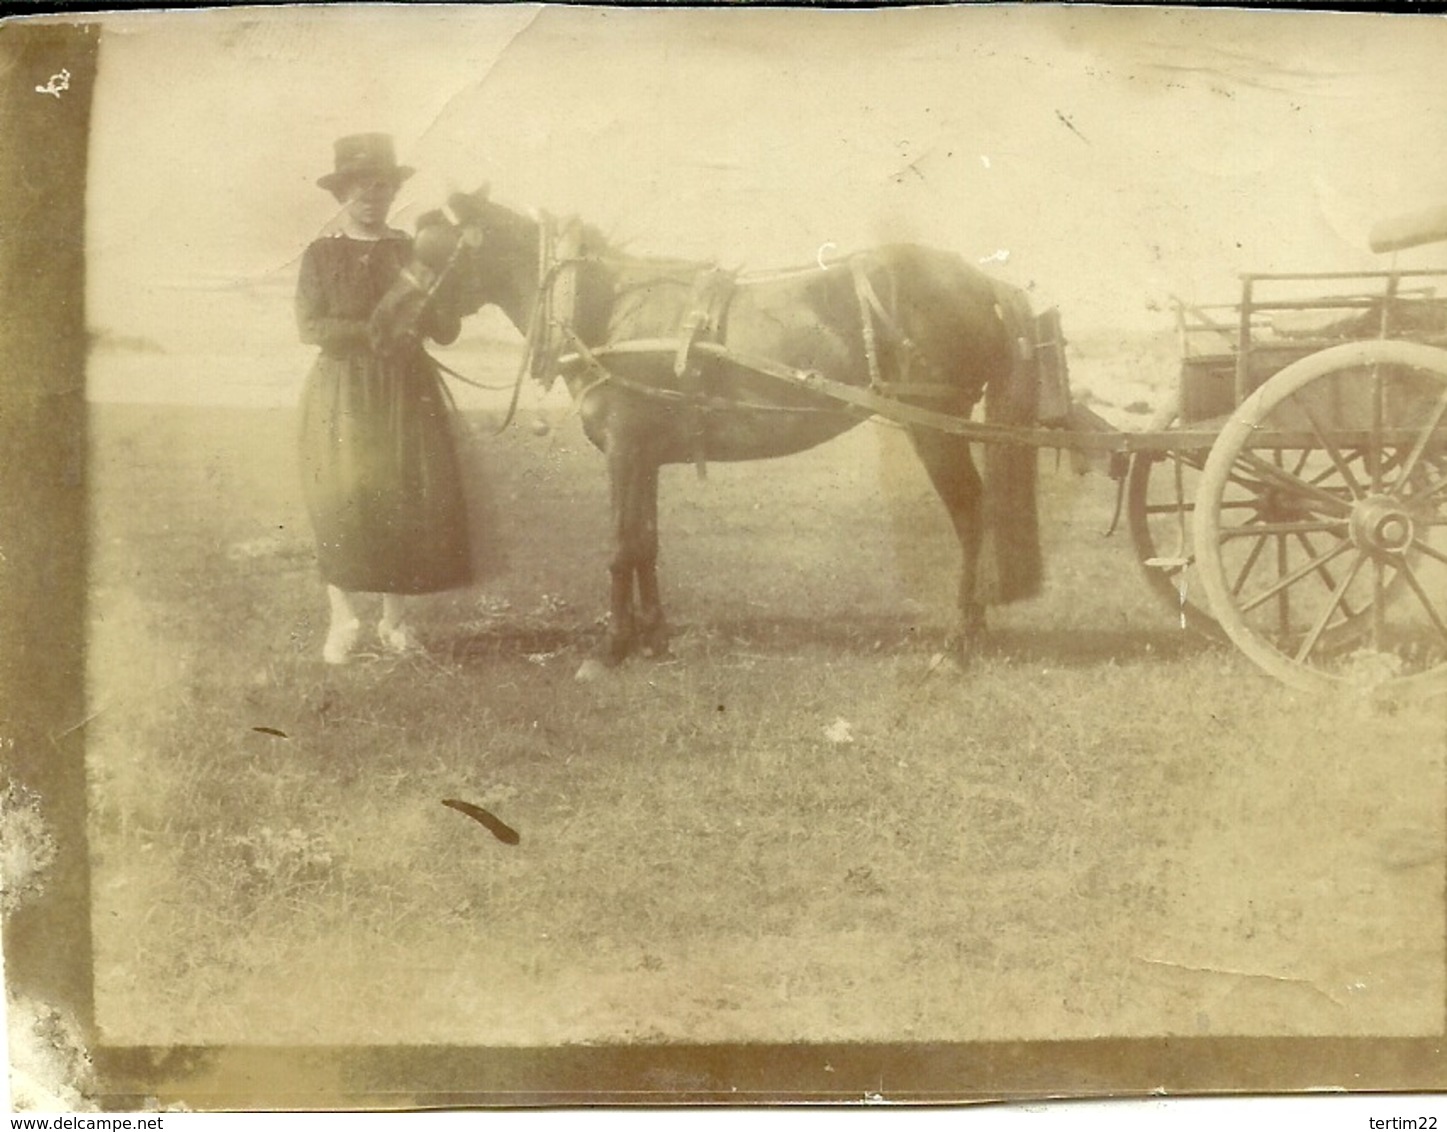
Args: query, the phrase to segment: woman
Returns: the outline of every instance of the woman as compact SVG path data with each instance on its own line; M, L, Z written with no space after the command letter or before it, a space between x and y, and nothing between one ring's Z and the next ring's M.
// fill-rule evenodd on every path
M304 495L317 540L320 567L329 598L330 624L322 656L328 664L346 664L362 636L357 594L382 593L379 639L384 649L403 653L419 646L404 617L404 596L466 586L472 577L466 509L453 430L453 405L419 339L385 351L373 345L368 320L411 255L411 240L386 222L400 185L414 170L396 163L390 136L364 133L336 141L334 171L316 182L344 205L338 228L310 244L302 258L295 307L301 340L322 349L308 377L302 406L301 459ZM460 321L424 308L418 332L444 344L456 339Z

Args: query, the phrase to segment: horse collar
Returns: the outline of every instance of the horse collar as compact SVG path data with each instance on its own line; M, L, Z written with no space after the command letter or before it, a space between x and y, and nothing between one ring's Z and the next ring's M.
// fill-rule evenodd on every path
M556 362L564 349L569 332L575 321L578 297L578 266L582 260L583 226L576 218L565 219L560 226L550 214L542 213L538 222L537 298L533 315L533 326L529 328L530 370L533 377L548 388L556 378Z

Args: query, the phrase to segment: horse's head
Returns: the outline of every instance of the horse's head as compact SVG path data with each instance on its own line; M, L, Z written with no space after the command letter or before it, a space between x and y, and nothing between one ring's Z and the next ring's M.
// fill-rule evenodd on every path
M573 218L559 220L545 214L535 219L491 201L486 185L475 193L454 193L448 200L462 250L453 255L449 271L452 308L466 315L489 303L499 306L528 341L533 376L547 386L556 375L555 361L568 346L568 334L575 333L590 341L598 341L604 331L613 295L611 274L603 262L614 253L600 231Z
M488 305L498 305L521 327L525 321L525 309L537 267L537 226L524 217L489 201L487 186L472 194L453 194L449 201L450 215L441 209L428 212L418 218L411 259L394 289L398 293L388 307L420 309L425 306L446 319L462 319Z
M447 222L447 236L439 236L438 254L446 253L448 264L437 300L462 317L489 305L498 305L521 329L526 330L526 308L536 284L538 261L538 225L528 218L490 200L486 184L474 193L452 193L447 204L453 220ZM420 246L423 232L419 231L418 255L425 250Z
M487 186L471 193L453 193L446 209L428 213L419 219L412 260L393 291L403 292L394 301L384 300L384 307L398 309L403 336L416 325L416 312L425 306L445 321L463 318L490 304L498 306L528 341L533 375L546 383L554 376L553 364L566 342L557 329L562 323L589 339L605 325L612 293L608 271L600 262L610 249L599 231L575 221L559 224L549 219L536 220L491 201ZM405 324L408 311L413 312L412 325Z

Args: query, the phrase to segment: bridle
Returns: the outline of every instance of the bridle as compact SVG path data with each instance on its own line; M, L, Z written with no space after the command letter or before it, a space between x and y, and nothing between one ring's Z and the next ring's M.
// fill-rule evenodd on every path
M514 379L506 385L489 385L477 382L430 355L439 371L471 387L490 392L511 391L508 409L495 433L500 434L507 429L515 418L524 379L529 375L549 389L556 377L555 373L548 375L563 352L565 338L572 328L561 325L554 317L554 291L559 277L565 269L598 260L584 256L559 257L556 223L550 215L539 218L537 248L538 282L524 334L524 348ZM464 248L479 248L484 240L481 229L454 215L458 229L464 233L430 285L425 287L411 271L404 272L407 282L424 294L424 304L432 299L449 272L454 268ZM562 330L563 334L550 334L549 330Z
M508 410L498 432L505 430L514 418L524 378L530 376L548 390L557 378L556 365L568 346L578 346L582 343L571 322L572 310L560 319L556 311L556 288L565 271L603 262L599 257L575 253L560 253L560 232L577 225L577 220L567 220L561 227L551 214L541 213L537 220L537 283L534 299L528 316L524 350L513 384L513 391ZM577 281L576 275L573 281L575 306ZM576 407L582 404L582 397L574 399Z

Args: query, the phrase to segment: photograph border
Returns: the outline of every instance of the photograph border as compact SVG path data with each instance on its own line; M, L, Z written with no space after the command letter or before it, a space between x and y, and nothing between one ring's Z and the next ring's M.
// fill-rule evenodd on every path
M93 23L63 21L10 24L0 36L5 78L0 97L0 232L0 367L0 484L0 620L9 643L0 653L0 740L12 787L33 796L57 849L42 892L26 900L3 924L10 1003L38 1003L73 1023L87 1045L74 1053L75 1080L61 1083L104 1110L183 1105L197 1109L294 1108L303 1109L562 1106L887 1101L937 1103L1054 1098L1292 1094L1320 1090L1430 1092L1447 1086L1447 1056L1442 1039L1184 1038L956 1043L665 1045L588 1046L539 1049L439 1046L275 1047L261 1046L120 1047L95 1044L85 763L85 659L89 514L86 488L85 173L90 103L101 31ZM69 96L37 103L25 86L34 67L70 70Z

